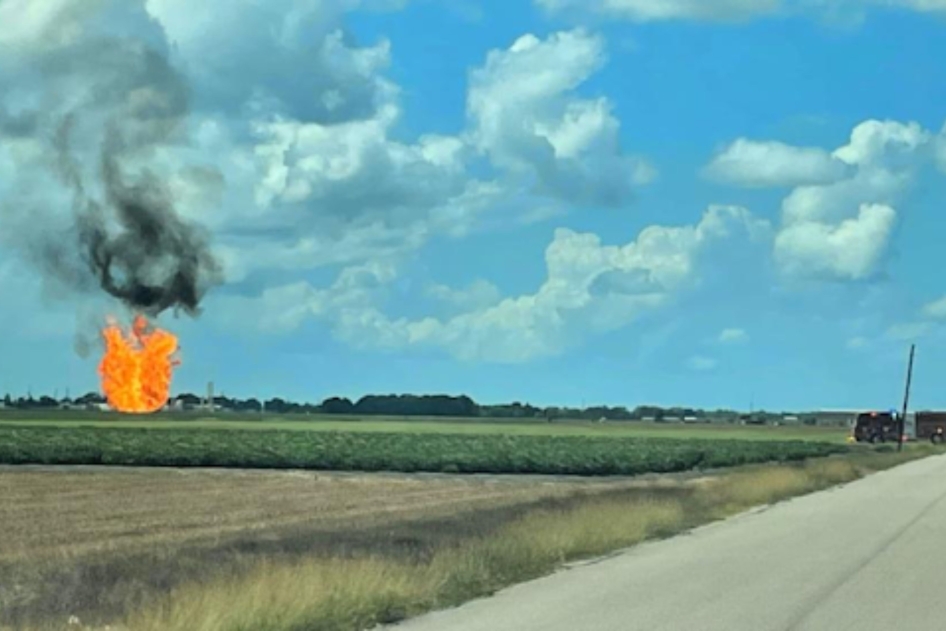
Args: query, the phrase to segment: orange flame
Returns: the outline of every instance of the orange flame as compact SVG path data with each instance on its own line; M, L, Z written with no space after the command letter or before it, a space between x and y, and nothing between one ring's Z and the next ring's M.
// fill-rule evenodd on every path
M171 357L178 349L178 338L169 332L151 327L145 316L138 315L134 319L131 332L126 334L117 323L110 321L102 333L105 341L105 354L99 366L102 390L110 405L117 410L129 413L149 413L161 409L168 401L173 368L180 363Z

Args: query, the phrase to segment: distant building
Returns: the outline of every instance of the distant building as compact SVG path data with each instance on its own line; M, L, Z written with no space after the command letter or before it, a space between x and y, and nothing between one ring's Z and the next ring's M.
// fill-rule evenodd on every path
M818 424L833 425L846 425L852 423L857 415L864 410L834 409L824 409L815 411L812 415L817 419Z

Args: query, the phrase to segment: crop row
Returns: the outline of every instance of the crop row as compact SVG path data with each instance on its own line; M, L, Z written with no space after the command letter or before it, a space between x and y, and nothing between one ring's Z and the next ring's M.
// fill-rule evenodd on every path
M216 429L194 430L119 428L62 428L11 426L0 428L0 464L98 464L189 467L194 466L419 472L520 473L595 475L630 475L651 472L668 472L772 461L790 461L844 452L848 446L805 441L756 441L615 437L476 435L225 430Z

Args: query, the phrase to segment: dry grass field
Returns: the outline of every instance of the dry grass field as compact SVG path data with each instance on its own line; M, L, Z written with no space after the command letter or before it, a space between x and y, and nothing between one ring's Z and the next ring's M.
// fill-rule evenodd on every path
M354 631L490 593L497 588L549 572L563 562L601 554L656 536L664 536L759 505L831 486L938 450L915 444L902 453L869 450L793 463L751 465L714 471L616 478L520 475L381 474L298 471L92 467L2 466L0 472L0 631L104 629L135 631L211 631L319 629ZM73 615L82 621L81 626L67 624Z
M165 592L181 581L230 572L261 558L294 557L303 554L342 555L367 551L421 557L440 545L506 522L530 506L594 494L631 491L655 484L647 479L591 480L521 476L476 476L359 474L191 469L76 467L0 467L0 523L5 533L0 539L0 576L16 576L16 581L0 581L0 624L18 622L34 615L106 617L123 614L129 605L137 606L152 595Z

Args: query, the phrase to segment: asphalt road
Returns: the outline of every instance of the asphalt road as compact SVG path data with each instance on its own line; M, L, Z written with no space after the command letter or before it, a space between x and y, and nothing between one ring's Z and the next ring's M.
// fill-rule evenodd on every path
M844 486L750 512L671 539L643 544L615 557L566 569L550 576L506 589L491 597L387 627L393 631L826 631L941 631L946 628L946 456L935 456L882 472Z

